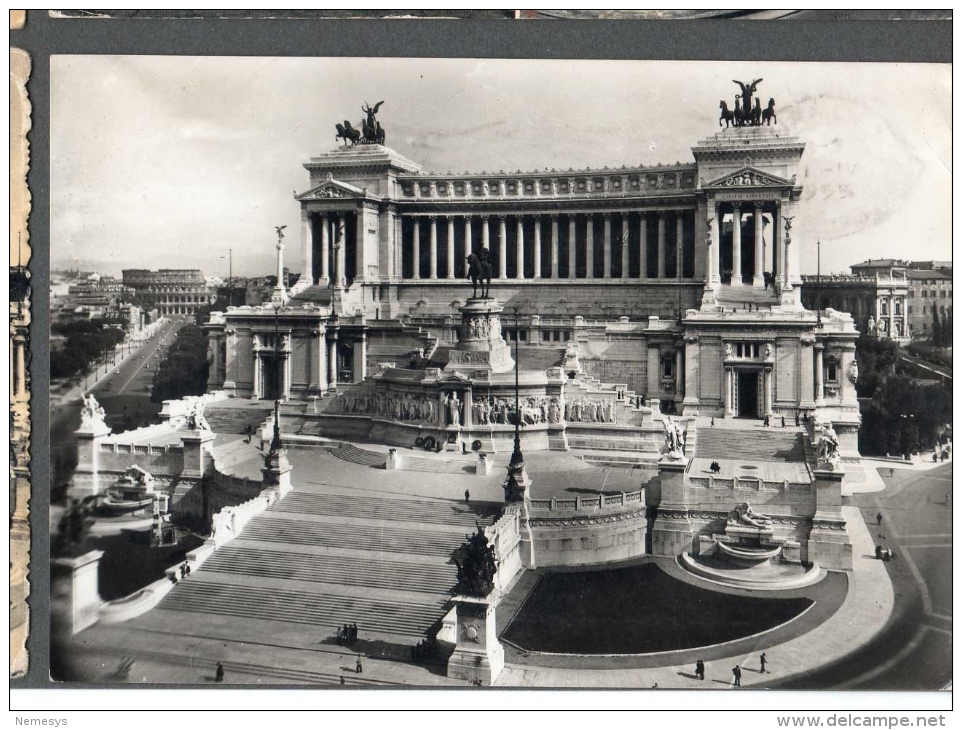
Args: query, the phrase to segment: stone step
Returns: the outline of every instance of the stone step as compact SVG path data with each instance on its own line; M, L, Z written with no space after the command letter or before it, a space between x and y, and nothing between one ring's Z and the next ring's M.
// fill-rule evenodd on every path
M386 455L382 453L362 449L350 444L342 444L331 452L333 456L344 461L361 465L384 468L386 462Z
M473 528L478 521L482 526L490 525L500 508L498 504L479 502L469 504L446 500L431 501L423 500L383 499L358 495L322 494L294 491L268 509L268 514L283 513L292 513L300 515L322 515L359 517L376 520L403 522L417 524L422 523Z
M246 527L243 534L246 539L267 542L348 547L363 551L402 553L412 553L450 557L452 553L463 542L463 536L455 533L429 532L412 529L385 527L383 523L366 526L300 521L275 517L272 512L252 520Z
M320 560L316 554L274 550L258 547L236 546L232 543L221 548L205 562L199 574L208 573L231 574L290 581L334 584L432 594L448 597L457 580L457 569L453 564L428 565L390 560L371 560L355 556Z
M643 438L633 439L626 439L595 437L576 436L569 434L568 439L569 448L573 450L616 451L622 451L646 453L659 453L660 440Z
M298 591L210 582L185 580L179 583L159 604L160 609L280 621L330 628L335 628L347 623L355 623L381 632L412 636L422 636L434 626L443 614L445 603L440 601L432 605L382 601L334 594L308 594Z
M649 457L641 456L621 455L601 453L582 453L576 454L586 463L597 466L657 468L660 457L658 454L653 454Z
M697 429L697 443L694 454L699 458L710 459L738 459L773 462L806 463L804 435L794 428L781 430L712 428L702 428Z

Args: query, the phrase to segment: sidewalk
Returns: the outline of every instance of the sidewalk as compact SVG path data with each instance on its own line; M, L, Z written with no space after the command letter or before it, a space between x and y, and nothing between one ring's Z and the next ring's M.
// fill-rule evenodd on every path
M742 687L756 689L804 675L816 668L841 659L861 647L883 628L894 607L894 590L883 563L874 558L874 543L857 507L842 507L853 543L853 571L849 574L849 589L842 607L820 626L779 645L765 649L769 669L763 676L758 670L758 653L736 653L720 661L706 662L706 681L695 679L693 664L678 665L639 669L625 669L614 666L609 670L542 668L525 665L507 665L495 683L499 687L600 688L727 689L731 681L731 669L736 663L743 668Z

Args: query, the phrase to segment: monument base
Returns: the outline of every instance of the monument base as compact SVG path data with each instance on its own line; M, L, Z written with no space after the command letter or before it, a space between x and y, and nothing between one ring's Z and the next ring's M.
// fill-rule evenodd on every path
M460 679L479 686L491 686L504 667L504 651L497 639L495 616L495 607L500 598L496 591L484 597L479 597L460 595L454 598L456 613L456 646L447 664L447 677Z

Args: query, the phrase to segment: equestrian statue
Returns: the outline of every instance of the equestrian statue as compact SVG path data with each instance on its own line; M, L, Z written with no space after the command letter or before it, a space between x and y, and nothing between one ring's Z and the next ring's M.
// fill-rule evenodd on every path
M491 266L489 259L489 252L486 247L482 247L480 253L472 253L467 256L468 267L467 278L471 279L473 287L473 293L472 298L478 298L478 290L479 284L481 289L481 298L485 299L490 298Z

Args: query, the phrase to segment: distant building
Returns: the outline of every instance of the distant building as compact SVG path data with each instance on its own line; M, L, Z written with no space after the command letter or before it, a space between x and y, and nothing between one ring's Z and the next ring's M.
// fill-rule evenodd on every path
M806 308L824 310L830 308L851 314L860 332L898 340L907 340L909 336L907 312L908 280L903 276L894 276L887 273L868 273L859 275L825 275L821 276L803 275L802 302Z
M807 307L817 308L820 300L822 308L830 307L851 313L862 332L877 331L878 335L904 340L914 337L926 337L931 333L934 307L940 317L952 311L952 267L950 261L914 261L886 258L868 260L851 266L852 276L828 275L820 277L809 275L804 277L803 301Z
M209 288L203 273L196 269L161 269L157 271L138 269L124 269L123 274L123 284L136 290L140 304L145 308L156 307L161 316L179 316L192 317L198 309L209 304Z

